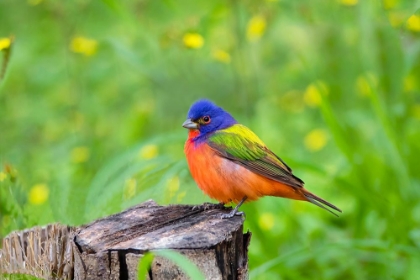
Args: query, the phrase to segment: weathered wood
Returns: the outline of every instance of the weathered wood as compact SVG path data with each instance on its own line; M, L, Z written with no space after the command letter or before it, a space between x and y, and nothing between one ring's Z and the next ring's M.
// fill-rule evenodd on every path
M38 227L24 231L11 233L3 241L3 248L0 252L0 273L24 273L47 279L137 279L137 268L139 260L147 251L163 249L173 249L190 259L203 273L207 279L248 279L247 249L251 233L243 234L243 216L236 216L230 219L221 219L220 215L231 210L217 205L204 205L196 207L185 205L160 206L151 200L120 213L97 220L87 225L75 228L55 224L42 228ZM149 272L149 279L188 279L182 270L170 261L160 256L156 256Z
M58 224L52 224L44 227L37 227L27 230L13 232L3 239L2 249L0 251L0 273L12 273L29 274L38 277L47 279L52 278L69 279L73 279L73 258L72 241L73 228Z

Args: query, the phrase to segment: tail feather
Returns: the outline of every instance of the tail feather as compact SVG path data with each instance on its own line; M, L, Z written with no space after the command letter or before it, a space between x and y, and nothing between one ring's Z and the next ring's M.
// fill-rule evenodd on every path
M334 205L315 195L307 191L305 191L304 194L305 198L307 198L309 202L310 202L326 210L334 215L338 217L338 215L326 207L324 206L327 206L341 213L343 212L340 209Z

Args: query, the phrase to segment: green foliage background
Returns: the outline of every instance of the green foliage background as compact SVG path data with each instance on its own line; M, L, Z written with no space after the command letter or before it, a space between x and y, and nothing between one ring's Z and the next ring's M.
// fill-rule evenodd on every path
M6 76L0 85L0 157L2 177L0 184L0 239L11 231L56 221L67 224L78 225L121 210L147 199L155 199L159 204L180 203L198 204L209 200L196 186L189 174L183 154L183 146L187 133L181 126L191 102L203 97L211 99L229 111L242 123L254 130L274 152L281 156L306 183L307 188L341 208L343 212L339 219L308 203L268 197L244 206L247 217L245 228L253 232L249 255L251 279L415 279L420 273L420 40L420 27L416 28L416 19L408 21L420 6L419 1L323 1L319 0L277 1L175 1L125 0L26 1L0 0L0 37L15 36ZM70 47L77 35L97 41L97 51L91 55L73 52ZM309 149L304 139L313 130L323 131L327 144L316 151ZM249 40L247 30L256 16L267 23L256 40ZM195 49L184 46L183 35L196 32L204 38L204 46ZM49 190L48 200L39 204L30 196L39 183ZM222 61L213 57L219 50L231 57ZM314 103L307 100L314 88L319 100Z

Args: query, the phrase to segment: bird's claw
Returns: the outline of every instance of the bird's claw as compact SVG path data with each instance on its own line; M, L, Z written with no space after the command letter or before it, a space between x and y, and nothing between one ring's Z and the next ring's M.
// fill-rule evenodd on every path
M241 212L243 211L235 213L236 216L241 216L246 217L245 212Z
M245 213L243 212L231 211L230 213L226 214L221 214L221 219L227 219L231 218L235 216L244 216L245 218Z

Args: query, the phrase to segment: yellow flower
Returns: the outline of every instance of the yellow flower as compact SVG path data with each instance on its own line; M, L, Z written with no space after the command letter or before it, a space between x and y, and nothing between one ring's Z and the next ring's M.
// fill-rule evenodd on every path
M8 49L10 47L11 43L11 39L9 38L0 38L0 51L4 49Z
M97 50L98 44L96 40L91 39L80 36L76 37L74 37L71 42L70 47L71 51L82 54L86 56L91 56L95 54Z
M0 182L4 181L7 177L7 174L3 172L0 172Z
M407 29L408 29L415 32L420 32L420 15L412 15L407 21L406 25Z
M125 183L123 195L125 199L127 199L131 198L135 195L136 191L137 182L136 179L132 178L131 178L127 180L126 181Z
M270 230L274 227L275 223L275 217L272 213L268 212L261 214L258 220L258 223L261 229L266 231Z
M322 96L328 94L328 88L326 84L322 81L317 81L313 83L312 83L306 88L303 99L306 104L311 107L317 107L321 105L322 101Z
M35 6L41 3L43 0L27 0L28 4L32 6Z
M149 144L142 147L139 152L139 158L147 160L155 158L158 154L158 146L153 144Z
M88 148L84 146L80 146L72 149L71 154L71 161L74 163L82 163L88 161L88 160L90 156L90 152Z
M46 184L35 184L31 189L29 193L29 203L33 205L40 205L44 203L48 200L49 192L49 190Z
M263 17L259 15L252 17L248 23L247 28L247 39L250 41L256 41L260 39L264 34L266 29L266 19Z
M231 57L229 53L225 51L221 50L217 50L212 52L212 57L216 60L227 64L231 62Z
M306 90L304 94L304 101L308 106L312 107L316 107L320 105L322 101L321 93L320 92L316 85L312 84L310 84L306 89Z
M183 37L183 42L186 47L194 49L198 49L203 47L204 43L204 39L200 34L196 33L186 33Z
M351 6L355 6L358 2L358 0L340 0L340 2L342 5Z
M306 135L304 139L304 143L306 147L308 150L313 152L318 151L325 147L325 146L327 142L327 133L325 130L321 129L314 129Z

